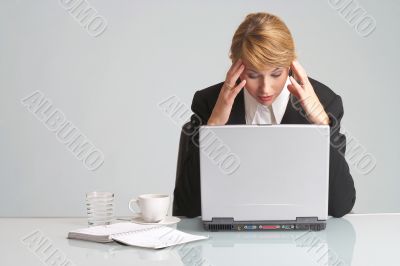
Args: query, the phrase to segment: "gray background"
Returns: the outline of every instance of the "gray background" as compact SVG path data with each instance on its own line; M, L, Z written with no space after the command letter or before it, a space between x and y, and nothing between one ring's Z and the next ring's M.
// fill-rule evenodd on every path
M99 189L116 192L116 215L128 215L127 202L131 197L148 192L173 193L180 125L158 108L158 103L174 95L189 107L194 92L223 80L230 65L228 55L231 39L236 28L248 13L262 11L270 12L279 16L286 22L294 36L300 61L310 76L326 84L343 98L345 113L342 126L360 144L377 159L376 169L366 175L359 173L354 165L350 165L357 189L357 200L354 213L400 212L399 174L400 150L398 121L395 108L400 98L398 76L395 72L398 68L400 40L398 30L400 6L398 0L380 2L361 0L356 1L376 22L376 30L366 38L362 36L326 1L227 1L220 3L212 1L122 1L92 0L88 2L108 21L108 26L102 35L93 38L56 0L30 1L0 1L0 216L85 216L85 192ZM40 91L105 154L104 164L96 171L90 171L31 113L21 103L21 99L36 91Z

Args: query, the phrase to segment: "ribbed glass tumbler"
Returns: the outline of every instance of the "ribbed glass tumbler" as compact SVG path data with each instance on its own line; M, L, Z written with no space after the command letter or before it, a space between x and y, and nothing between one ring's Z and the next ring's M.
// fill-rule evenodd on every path
M86 203L88 218L88 222L89 226L106 225L111 224L114 218L113 213L114 215L114 193L110 192L103 192L96 191L92 192L86 193Z

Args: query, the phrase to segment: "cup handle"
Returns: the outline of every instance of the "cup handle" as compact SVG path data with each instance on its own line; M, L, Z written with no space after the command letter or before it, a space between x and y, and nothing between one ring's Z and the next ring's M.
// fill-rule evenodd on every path
M130 211L136 214L137 214L141 215L140 211L132 207L132 203L136 203L137 206L139 206L139 202L137 198L133 199L132 198L129 202L128 207Z

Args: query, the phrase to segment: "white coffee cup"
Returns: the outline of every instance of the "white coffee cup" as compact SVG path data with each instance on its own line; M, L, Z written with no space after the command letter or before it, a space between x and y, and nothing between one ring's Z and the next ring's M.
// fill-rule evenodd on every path
M165 194L144 194L136 198L131 199L128 206L131 211L140 215L142 219L146 222L158 222L163 220L166 216L169 208L170 200L169 195ZM133 202L139 207L140 213L132 207Z

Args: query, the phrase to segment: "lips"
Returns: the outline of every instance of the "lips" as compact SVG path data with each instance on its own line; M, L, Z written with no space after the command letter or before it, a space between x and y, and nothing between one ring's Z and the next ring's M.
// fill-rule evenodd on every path
M259 99L264 102L266 101L270 101L272 99L273 95L268 95L270 96L258 96Z

